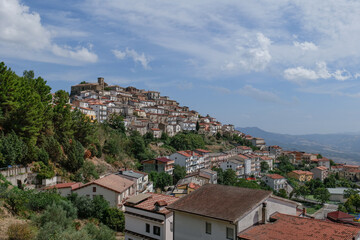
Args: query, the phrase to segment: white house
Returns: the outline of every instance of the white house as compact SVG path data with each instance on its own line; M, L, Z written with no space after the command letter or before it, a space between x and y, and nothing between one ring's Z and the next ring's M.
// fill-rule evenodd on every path
M149 182L148 174L147 173L134 170L120 170L117 174L117 175L121 175L123 177L133 181L136 183L136 192L141 193L152 192L153 190L153 183L151 182Z
M273 189L277 191L278 191L281 189L285 189L285 191L287 187L287 183L286 178L278 174L268 174L264 176L263 175L262 179L265 183Z
M224 170L224 171L227 169L231 169L235 171L237 176L240 177L245 177L250 175L251 173L251 159L243 155L237 155L232 157L221 163L220 164L220 168Z
M71 182L67 183L62 183L51 186L44 188L44 190L47 190L56 189L59 194L64 197L71 195L72 191L73 190L81 186L83 184L81 183L74 182Z
M187 173L191 173L197 171L197 170L205 167L205 161L203 156L193 151L185 150L187 151L179 151L169 156L170 159L175 161L175 164L186 167L185 168Z
M132 195L136 194L136 186L134 181L130 180L118 175L114 174L110 174L101 178L83 185L77 188L72 190L72 192L76 193L80 196L86 196L92 198L95 196L101 196L108 201L111 206L116 207L122 207L125 199Z
M103 122L103 121L107 120L107 106L105 104L101 103L93 103L88 106L96 112L96 118L99 122Z
M328 168L324 166L318 166L320 167L316 167L312 169L311 170L311 171L314 175L313 179L319 179L320 181L324 181L324 179L328 177Z
M169 240L173 240L173 213L164 207L178 200L178 198L172 196L152 193L141 194L132 197L126 201L125 206L125 240L137 240L150 239Z
M289 200L273 196L271 192L267 191L236 187L213 184L208 184L201 187L190 194L188 194L166 208L173 210L174 224L174 239L179 240L192 240L209 239L224 240L228 239L233 240L237 239L237 235L244 230L257 224L268 222L271 215L277 212L290 215L296 215L296 211L297 203Z

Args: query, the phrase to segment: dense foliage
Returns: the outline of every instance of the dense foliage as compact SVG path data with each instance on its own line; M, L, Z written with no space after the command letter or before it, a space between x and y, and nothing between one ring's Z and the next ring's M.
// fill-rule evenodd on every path
M37 192L33 190L23 190L16 187L9 188L7 183L0 182L0 200L4 202L4 206L16 214L22 216L32 219L31 225L15 225L10 228L8 234L11 239L27 239L29 238L16 238L18 230L29 236L33 236L37 233L36 239L115 239L114 233L111 229L118 231L124 231L124 215L122 211L116 208L112 208L106 200L99 196L97 196L92 199L85 197L80 197L75 194L71 195L67 198L62 197L54 191L41 192ZM87 222L92 219L96 224L87 224L80 229L76 227L77 218L83 219ZM33 231L34 227L38 231Z

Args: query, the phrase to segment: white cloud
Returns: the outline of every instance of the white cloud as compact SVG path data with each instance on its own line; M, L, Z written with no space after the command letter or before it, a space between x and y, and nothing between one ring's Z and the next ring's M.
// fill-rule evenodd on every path
M241 56L242 58L240 61L244 68L250 71L260 71L264 70L267 65L271 60L271 56L269 52L269 47L271 43L270 39L266 37L261 33L257 33L256 39L257 41L256 46L252 48L246 49L245 48L245 53ZM239 49L243 49L240 46Z
M249 85L245 85L245 86L237 91L240 95L248 96L255 99L262 101L269 102L282 103L282 101L279 96L278 96L272 92L262 90L252 87L254 86Z
M333 73L330 73L325 62L319 62L315 65L317 65L316 70L307 69L301 66L299 67L293 68L289 68L284 70L284 78L290 81L298 83L302 83L308 81L315 81L319 79L328 79L332 77L340 81L344 81L349 79L353 77L352 76L347 70L337 70Z
M115 57L121 60L125 59L126 55L126 53L119 50L112 50L113 53Z
M9 1L5 0L0 0L0 47L7 50L5 54L19 57L18 50L22 50L24 54L35 54L50 55L50 57L59 57L68 59L72 59L78 62L97 62L97 54L90 52L88 48L82 47L72 48L68 46L60 46L53 41L53 31L50 31L42 25L40 15L35 12L30 12L29 7L22 4L17 0L13 0ZM26 56L22 56L22 58L29 58ZM48 59L49 57L43 57L43 59ZM37 57L35 60L39 60Z
M143 53L140 54L136 52L136 51L132 49L126 48L125 51L116 50L112 50L112 52L116 58L120 59L121 60L125 59L127 57L132 58L135 63L140 63L143 67L145 69L151 69L150 65L149 67L149 62L151 61L151 57L147 56Z
M53 44L52 47L52 51L55 55L80 61L90 62L92 63L97 62L98 58L96 54L89 51L90 50L84 47L80 47L75 49L70 48L72 47L66 47L68 46L61 47L56 44Z
M303 43L295 41L294 43L293 41L294 46L301 49L302 50L306 51L309 50L317 50L318 48L314 43L305 41L306 42L301 42Z
M300 82L304 80L316 80L318 79L318 75L315 71L307 69L303 67L297 67L295 68L289 68L285 70L284 71L284 78L288 80L296 82Z
M336 70L333 74L333 75L335 79L340 81L344 81L352 77L352 76L348 71L344 70Z

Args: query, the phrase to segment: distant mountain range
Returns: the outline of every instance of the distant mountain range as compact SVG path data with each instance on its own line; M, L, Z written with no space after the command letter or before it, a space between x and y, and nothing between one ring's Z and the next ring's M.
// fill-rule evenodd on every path
M285 150L294 150L312 153L321 153L325 157L332 159L337 162L341 163L342 162L358 164L360 163L360 133L325 134L317 134L297 135L281 134L268 132L256 127L247 127L245 128L235 128L238 130L251 136L264 138L267 145L279 145Z

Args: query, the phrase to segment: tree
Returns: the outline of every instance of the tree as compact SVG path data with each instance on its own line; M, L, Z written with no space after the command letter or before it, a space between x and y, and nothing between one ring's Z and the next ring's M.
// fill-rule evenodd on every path
M55 93L54 101L55 105L53 109L53 117L52 119L53 123L56 133L57 138L60 142L67 141L73 135L74 131L72 128L73 124L72 121L71 106L68 104L69 100L69 94L63 90L60 90Z
M125 223L125 219L124 214L120 209L116 208L108 208L105 212L102 221L103 223L112 229L118 232L122 232L124 231Z
M347 201L345 203L345 207L351 205L349 206L354 206L357 213L358 211L359 206L360 208L360 195L358 194L353 194L355 195L351 195Z
M21 164L24 162L28 149L27 145L16 135L14 131L11 131L10 133L6 135L0 134L0 153L2 157L1 159L0 157L0 166L4 167L10 165Z
M284 189L280 189L277 193L277 196L284 198L288 198L287 193Z
M329 200L330 196L330 195L329 191L325 188L319 188L314 191L314 198L318 200L321 204L323 204L327 201Z
M64 165L69 171L74 172L75 172L83 166L84 162L84 149L80 142L79 142L75 140L71 140L70 143L65 144L65 150L67 154L67 158L65 162L64 161Z
M316 189L323 188L324 188L324 184L318 179L311 179L311 180L305 183L305 184L308 188L310 192L310 194L314 194Z
M229 168L224 171L223 178L223 183L224 185L228 185L232 186L236 184L237 180L236 172L233 170Z
M158 174L155 187L158 188L162 189L163 191L166 186L169 186L173 184L173 180L171 176L171 175L168 174L164 172L162 172Z
M198 120L196 123L196 131L198 132L200 128L200 125Z
M116 130L117 131L121 133L125 133L125 127L124 120L123 116L122 116L118 114L111 114L108 118L107 123L111 128Z
M223 184L224 180L223 177L224 174L223 169L215 167L213 167L212 170L217 172L217 183L219 184Z
M351 189L346 189L344 192L344 198L349 198L353 195L358 195L359 193L359 191L355 189L353 189L349 188Z
M264 161L260 163L261 171L262 172L267 172L270 168L268 163Z
M322 159L323 157L320 153L317 155L317 159Z
M289 172L293 171L295 168L294 166L290 161L288 156L281 156L276 159L279 161L278 165L278 169L283 173L281 174L285 174L285 175Z
M299 186L299 187L295 189L295 193L296 197L303 197L304 200L306 196L309 195L309 190L307 186L303 185L304 186Z
M173 172L173 176L174 180L173 183L176 184L179 180L184 178L186 175L186 168L183 166L182 166L175 164L174 167Z
M330 175L326 178L324 180L324 186L327 188L335 188L336 186L336 176L333 174Z

